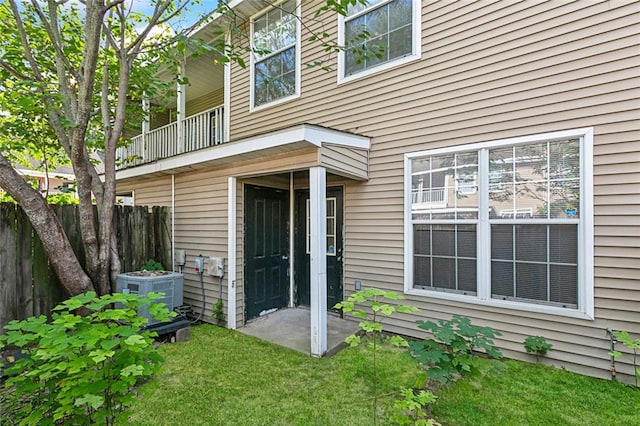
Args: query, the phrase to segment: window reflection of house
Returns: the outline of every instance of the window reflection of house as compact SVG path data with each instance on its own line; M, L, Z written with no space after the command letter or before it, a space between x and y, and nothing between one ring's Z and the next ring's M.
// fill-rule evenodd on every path
M448 181L447 176L444 170L436 170L427 172L418 173L412 178L417 184L412 191L412 204L415 209L436 208L442 208L447 206L448 194Z

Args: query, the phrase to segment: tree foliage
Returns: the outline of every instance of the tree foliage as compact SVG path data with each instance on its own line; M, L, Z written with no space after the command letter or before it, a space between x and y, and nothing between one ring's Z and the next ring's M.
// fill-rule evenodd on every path
M111 292L111 280L120 270L112 224L115 189L116 150L128 130L139 128L142 116L141 101L143 96L155 96L168 85L153 78L159 67L171 63L171 49L167 49L176 35L165 26L187 5L187 0L156 0L153 11L148 17L131 10L132 1L89 0L85 2L6 0L0 4L0 100L0 186L23 208L41 239L54 269L68 292L73 295L91 290L104 294ZM32 160L49 168L70 163L77 180L82 240L87 262L82 268L54 214L41 196L22 179L12 166Z

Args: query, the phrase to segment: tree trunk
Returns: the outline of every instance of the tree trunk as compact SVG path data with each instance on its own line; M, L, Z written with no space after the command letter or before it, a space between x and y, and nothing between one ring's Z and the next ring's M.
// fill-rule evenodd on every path
M94 290L92 282L81 266L55 213L40 194L29 186L27 182L18 174L4 157L0 154L0 186L8 192L19 204L29 219L34 229L38 235L49 258L50 263L65 289L71 296Z

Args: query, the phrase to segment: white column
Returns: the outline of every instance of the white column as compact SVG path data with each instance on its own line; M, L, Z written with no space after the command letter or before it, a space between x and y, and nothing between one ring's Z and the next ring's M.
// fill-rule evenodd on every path
M310 201L310 297L311 319L311 355L319 357L327 351L327 285L326 262L326 169L322 167L313 167L309 169Z
M177 153L185 153L185 139L184 122L186 110L186 85L179 82L184 78L185 73L185 69L184 64L179 70L179 81L177 84L177 106L176 104L177 112L177 142L178 146Z
M143 119L142 124L142 133L145 134L149 132L150 128L150 102L149 98L146 97L146 95L142 95L144 96L142 100Z
M148 148L146 142L147 136L146 136L150 129L150 102L146 95L147 94L143 94L142 106L143 112L143 118L141 131L142 139L142 154L143 160L147 160L147 152Z
M237 179L234 177L228 177L228 252L227 256L228 260L227 264L228 278L227 276L228 286L227 317L227 327L231 329L236 329L236 264L236 246L237 242L236 237L236 219L236 207Z
M231 81L231 61L227 61L224 65L224 86L223 91L224 107L222 124L223 128L222 139L222 143L229 142L230 128L230 123ZM226 44L230 47L232 42L231 33L227 33L225 37L226 37ZM230 49L226 50L230 52Z

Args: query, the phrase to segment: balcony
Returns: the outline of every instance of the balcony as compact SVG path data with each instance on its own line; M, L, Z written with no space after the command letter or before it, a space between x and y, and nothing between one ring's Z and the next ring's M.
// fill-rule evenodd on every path
M448 189L446 185L445 187L428 189L418 188L412 190L412 210L427 210L447 207Z
M183 121L174 122L141 134L132 138L130 144L117 150L117 157L120 161L117 167L118 170L149 163L162 159L224 143L224 113L223 106L219 106L187 117Z

